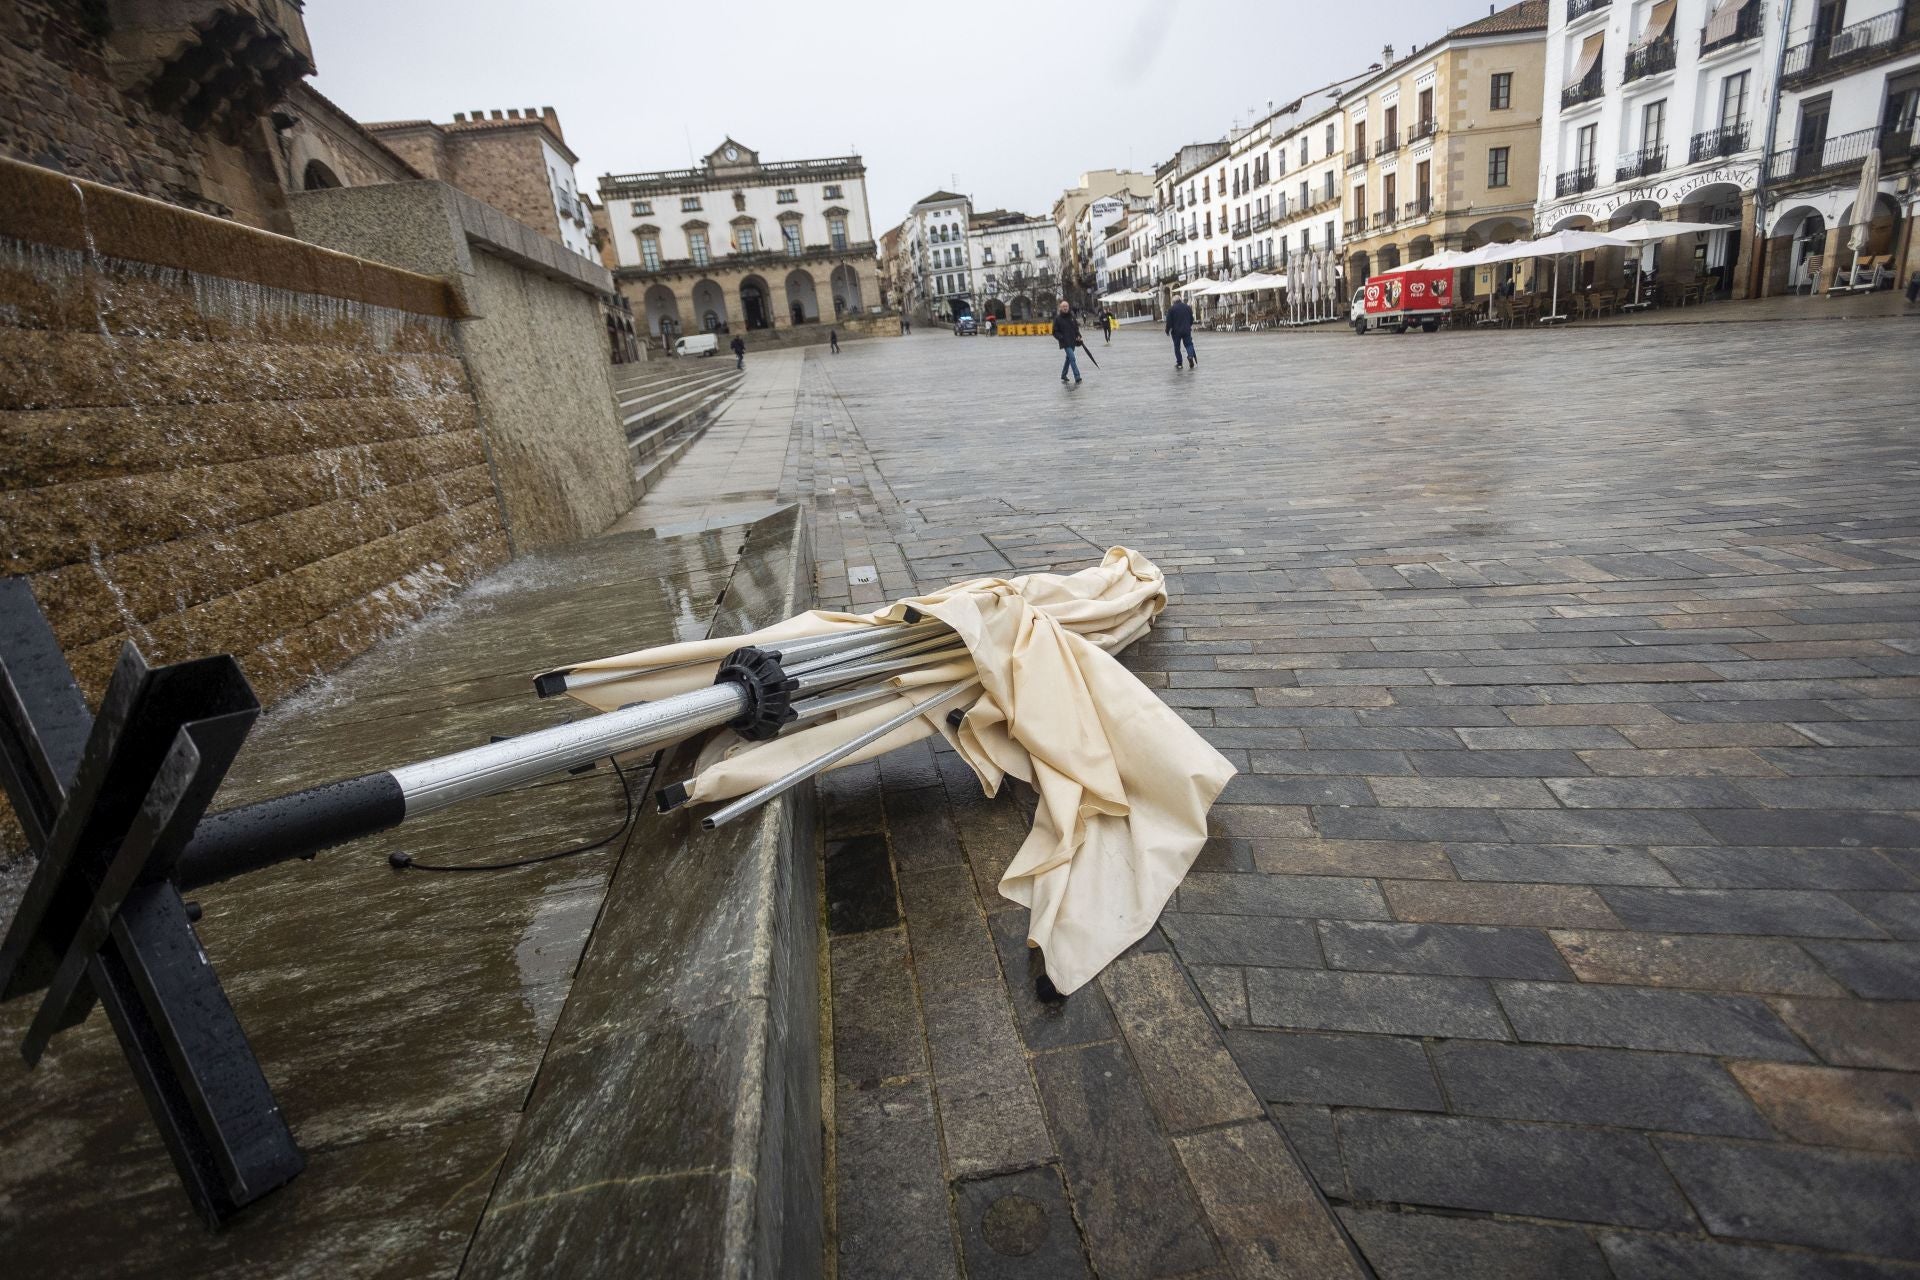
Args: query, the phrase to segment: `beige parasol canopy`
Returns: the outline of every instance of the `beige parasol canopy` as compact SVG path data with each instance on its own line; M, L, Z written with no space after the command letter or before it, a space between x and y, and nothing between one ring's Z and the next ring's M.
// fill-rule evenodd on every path
M742 644L778 648L778 642L903 622L917 613L941 620L955 631L966 655L892 676L897 693L761 743L723 731L706 744L686 792L694 804L743 796L900 715L932 692L971 680L979 683L929 704L920 716L839 763L853 763L942 732L993 795L1009 774L1031 784L1039 795L1034 827L1000 882L1001 894L1029 908L1028 941L1045 952L1048 975L1062 993L1073 991L1149 930L1205 841L1207 811L1235 769L1111 655L1146 632L1166 600L1163 574L1139 553L1114 547L1099 565L1071 575L1040 574L972 580L865 615L812 611L750 635L668 646L569 667L569 678L605 679L568 692L602 711L711 684L721 658ZM970 704L957 729L945 720L949 709Z

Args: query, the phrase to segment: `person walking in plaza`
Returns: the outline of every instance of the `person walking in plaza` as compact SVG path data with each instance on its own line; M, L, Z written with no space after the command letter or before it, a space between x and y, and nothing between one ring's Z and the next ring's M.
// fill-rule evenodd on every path
M744 356L746 348L743 337L736 335L730 344L730 348L736 357L736 369L744 369Z
M1083 381L1077 365L1076 350L1081 342L1079 323L1073 316L1069 302L1061 300L1052 327L1052 334L1065 354L1060 381L1067 382L1070 372L1075 385Z
M1176 359L1176 369L1183 368L1182 353L1184 347L1185 364L1197 368L1197 357L1192 339L1193 314L1187 302L1182 298L1175 300L1166 312L1165 331L1172 338Z
M839 350L839 344L837 334L837 329L830 328L829 335L830 350L832 354L837 354Z
M1105 344L1110 345L1115 325L1115 319L1111 310L1107 309L1101 314L1101 324Z

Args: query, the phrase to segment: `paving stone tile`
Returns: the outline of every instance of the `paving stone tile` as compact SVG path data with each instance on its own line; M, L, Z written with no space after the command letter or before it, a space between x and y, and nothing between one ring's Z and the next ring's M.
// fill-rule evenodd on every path
M1727 807L1744 807L1753 801L1734 784L1716 779L1655 777L1577 777L1544 779L1545 784L1560 801L1570 808L1632 810Z
M1435 1280L1439 1277L1472 1277L1476 1280L1612 1280L1605 1262L1585 1231L1571 1228L1413 1212L1395 1212L1347 1207L1340 1210L1340 1218L1379 1280Z
M1167 1130L1177 1133L1260 1115L1260 1107L1177 962L1170 953L1124 957L1108 966L1098 979L1136 1063L1149 1099Z
M1491 811L1449 808L1343 808L1318 805L1312 809L1314 822L1322 835L1336 839L1404 841L1498 841L1505 835L1500 822Z
M1644 848L1603 846L1510 844L1454 844L1445 846L1446 855L1462 880L1531 882L1557 884L1619 884L1674 885L1674 876Z
M1690 1227L1694 1219L1644 1136L1621 1132L1455 1116L1434 1116L1411 1113L1352 1111L1337 1114L1336 1122L1356 1199L1672 1230Z
M1587 771L1576 752L1568 750L1531 751L1473 750L1472 751L1418 752L1406 753L1406 758L1414 772L1424 777L1484 777L1535 778L1547 776L1577 776Z
M907 943L897 929L832 939L830 949L835 1074L842 1084L869 1085L889 1078L922 1072L926 1069L925 1045L913 986Z
M889 843L896 866L903 872L945 866L965 866L965 857L951 818L944 789L936 786L905 790L887 790L884 797Z
M1506 728L1470 728L1458 730L1458 735L1471 750L1568 750L1627 747L1631 744L1616 729L1606 726L1518 726Z
M848 1280L894 1280L898 1277L956 1278L960 1275L949 1217L947 1188L941 1173L939 1140L928 1083L922 1078L864 1088L840 1088L835 1099L834 1132L836 1163L838 1274Z
M1775 777L1782 771L1756 753L1746 748L1723 748L1600 750L1580 751L1578 756L1592 772L1605 778L1756 777Z
M1809 1054L1762 1000L1752 997L1633 987L1504 981L1493 984L1517 1039L1539 1043L1653 1050L1797 1061L1807 1061Z
M1117 1043L1043 1053L1033 1059L1035 1073L1090 1257L1100 1277L1146 1278L1197 1270L1219 1261L1181 1168L1157 1127L1143 1087L1127 1055Z
M1256 774L1273 775L1295 774L1346 777L1408 775L1413 769L1401 753L1390 751L1333 751L1253 750L1250 755L1251 767Z
M1347 1199L1350 1193L1333 1123L1331 1109L1327 1107L1268 1103L1269 1115L1285 1134L1289 1144L1325 1196L1334 1199Z
M1508 722L1521 727L1585 725L1663 725L1671 723L1656 708L1642 703L1622 702L1589 704L1552 704L1540 706L1519 706L1503 708L1502 712ZM1490 721L1487 727L1499 727Z
M1711 838L1690 813L1644 809L1601 809L1567 811L1503 810L1497 812L1508 838L1519 843L1620 845L1711 843Z
M1434 1059L1454 1112L1512 1119L1561 1122L1763 1139L1773 1135L1748 1099L1716 1061L1684 1054L1607 1049L1485 1044L1457 1041L1433 1046Z
M1453 879L1455 873L1440 844L1428 842L1358 841L1310 839L1258 841L1250 846L1253 865L1268 874Z
M893 871L885 838L875 833L826 843L824 876L829 934L836 936L894 927L900 920Z
M1362 1280L1366 1277L1326 1202L1274 1126L1263 1119L1175 1139L1175 1147L1234 1274L1247 1280L1286 1280L1307 1275L1330 1280Z
M883 791L908 791L920 788L939 786L941 781L930 742L923 740L889 752L876 761L880 768Z
M1432 707L1393 707L1361 710L1356 713L1360 725L1368 727L1410 727L1427 726L1448 728L1469 727L1499 727L1518 722L1507 719L1511 711L1531 709L1464 706L1436 706Z
M1819 891L1746 889L1676 889L1628 886L1605 886L1597 890L1628 928L1647 932L1708 933L1839 938L1878 938L1882 932L1839 898Z
M1920 774L1920 747L1762 747L1752 753L1781 773L1797 777L1816 776L1889 776L1909 779ZM1822 732L1836 726L1797 726L1820 741L1833 734Z
M1708 723L1652 723L1622 727L1621 732L1635 747L1644 750L1729 750L1745 748L1805 746L1804 738L1785 723L1745 722L1736 723L1712 722Z
M1221 1026L1247 1026L1248 1017L1244 971L1237 966L1193 965L1188 970L1208 1007Z
M1912 1156L1920 1155L1920 1074L1760 1062L1730 1064L1729 1070L1777 1130L1788 1138L1813 1145L1884 1151Z
M1392 908L1392 917L1400 920L1435 923L1504 925L1552 928L1622 928L1621 923L1594 889L1573 885L1502 884L1428 881L1383 880L1380 886Z
M1462 976L1570 980L1573 976L1545 934L1537 930L1462 925L1327 921L1318 925L1328 968L1375 972L1428 973Z
M1190 873L1182 882L1175 898L1180 913L1294 916L1322 918L1372 919L1391 918L1379 887L1372 879L1328 876Z
M1043 972L1042 953L1026 944L1026 912L1006 912L988 917L1017 1027L1028 1049L1036 1051L1112 1039L1119 1035L1097 984L1087 984L1069 996L1041 993L1038 980Z
M1439 1111L1447 1109L1420 1041L1389 1036L1248 1030L1229 1030L1226 1041L1258 1097L1273 1102Z
M1167 913L1160 924L1182 962L1189 965L1251 965L1271 967L1324 967L1320 948L1311 921L1284 917L1185 913Z
M1663 713L1680 724L1703 725L1760 724L1778 726L1794 721L1819 720L1831 714L1823 702L1813 698L1782 699L1712 702L1662 702L1656 704ZM1642 745L1716 745L1707 741L1692 743L1679 741L1668 735L1663 735L1660 741L1642 741ZM1738 745L1757 745L1750 741Z
M1741 993L1840 997L1846 993L1797 943L1776 939L1597 931L1553 931L1550 936L1582 982L1638 986L1688 988Z
M1050 1165L953 1184L953 1206L969 1280L1093 1280L1058 1170Z
M823 834L830 840L880 832L884 825L877 763L868 762L839 769L820 776L815 783L821 803Z
M1845 942L1811 941L1802 944L1826 969L1857 995L1867 999L1890 1000L1920 1000L1920 942Z
M1373 805L1376 799L1363 779L1302 774L1272 775L1243 772L1231 780L1216 804L1216 814L1222 805ZM1310 834L1310 822L1301 809L1298 818L1301 829L1294 832L1272 831L1269 835Z
M1847 1000L1784 999L1774 1002L1781 1019L1825 1061L1835 1065L1903 1071L1920 1071L1920 1002L1863 1002Z
M1052 1158L1053 1150L1003 989L995 984L923 990L927 1034L949 1177L963 1177L1039 1163Z
M1598 1241L1616 1280L1911 1280L1913 1269L1894 1264L1775 1246L1752 1246L1695 1237L1632 1233L1604 1233Z
M1308 728L1303 732L1310 750L1459 750L1462 745L1460 737L1450 728L1418 727L1367 727L1363 728Z
M1557 807L1557 802L1540 780L1516 778L1389 778L1368 779L1371 790L1379 805L1387 806L1489 808Z
M915 969L922 992L969 983L997 982L1000 972L986 920L975 897L971 873L962 865L900 874L900 894L905 907L907 930Z
M1920 806L1920 785L1912 778L1803 777L1793 778L1744 780L1735 785L1750 798L1751 804L1780 809L1859 810L1893 810Z
M1305 808L1251 802L1251 796L1238 803L1224 802L1224 798L1207 814L1210 834L1233 837L1294 837L1309 836L1313 833L1311 821Z
M1254 1026L1421 1036L1459 1036L1492 1039L1511 1038L1485 982L1476 979L1442 976L1379 974L1296 969L1247 969L1246 974L1250 1019Z
M1767 1240L1906 1259L1920 1259L1920 1162L1892 1156L1701 1139L1660 1138L1655 1140L1665 1162L1710 1233L1749 1240Z
M1684 886L1706 888L1905 890L1915 888L1915 878L1897 867L1883 852L1868 849L1760 847L1710 847L1656 848L1650 851Z
M1911 941L1920 941L1920 892L1848 892L1837 895L1876 923L1893 938Z

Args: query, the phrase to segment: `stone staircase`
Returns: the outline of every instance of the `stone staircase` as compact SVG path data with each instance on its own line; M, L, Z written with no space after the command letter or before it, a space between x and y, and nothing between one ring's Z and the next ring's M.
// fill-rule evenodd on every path
M624 427L638 495L645 495L697 439L734 394L742 374L718 356L712 359L660 359L616 369L613 376L616 402Z

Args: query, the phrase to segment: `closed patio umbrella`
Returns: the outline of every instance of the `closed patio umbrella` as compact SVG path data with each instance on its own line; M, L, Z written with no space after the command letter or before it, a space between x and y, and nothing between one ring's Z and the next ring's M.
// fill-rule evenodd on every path
M1878 146L1870 148L1862 168L1853 208L1853 219L1849 242L1853 257L1849 270L1847 290L1852 291L1856 287L1859 259L1868 239L1874 209L1877 203L1881 158ZM1836 291L1830 288L1829 297Z
M1642 245L1679 235L1703 232L1725 231L1731 229L1725 224L1674 221L1670 222L1657 219L1648 219L1608 230L1606 235L1638 245ZM1635 298L1629 309L1640 309L1641 270L1635 270Z

